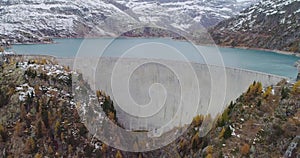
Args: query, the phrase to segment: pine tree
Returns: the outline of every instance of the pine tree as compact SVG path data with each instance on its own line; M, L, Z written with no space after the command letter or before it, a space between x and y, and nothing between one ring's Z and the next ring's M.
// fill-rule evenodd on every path
M141 153L140 152L138 158L143 158Z
M60 135L61 130L60 129L60 121L57 120L55 124L54 130L55 132L55 137L59 137Z
M25 120L27 114L25 106L23 103L20 103L20 118L21 120Z
M108 149L108 146L106 144L102 144L102 148L101 149L102 153L106 153Z
M68 147L68 153L71 154L73 153L73 148L71 144L69 144Z
M48 154L52 155L54 152L53 148L49 145L48 148Z
M204 118L203 115L198 115L192 119L194 120L192 121L194 126L201 126L199 125L203 122Z
M118 150L116 154L116 158L122 158L123 157L120 151Z
M292 92L295 94L299 94L300 92L300 80L298 81L294 84L292 88Z
M99 98L103 95L101 95L101 91L99 90L97 90L96 93L97 98Z
M17 122L14 129L14 132L16 136L22 136L23 132L23 124L21 122Z
M34 157L35 158L42 158L43 156L41 154L37 153Z
M39 120L36 127L36 134L37 138L42 138L43 134L42 133L42 122Z
M49 126L49 122L48 113L46 109L44 108L42 108L42 114L41 112L42 120L43 121L46 128L50 127Z
M231 137L232 131L228 125L225 130L224 134L223 138L224 136L224 139L229 139L227 138Z
M193 137L191 142L192 146L192 149L196 150L198 148L199 138L198 131Z
M91 157L92 155L93 149L90 145L86 145L85 149L84 147L85 156L87 157Z
M6 142L8 137L8 134L6 129L1 123L0 126L0 142L3 141L1 142Z
M219 135L219 139L223 138L224 137L225 129L224 127L223 127Z
M36 145L35 140L31 137L27 139L25 144L25 148L24 152L28 154L30 154L36 152Z
M272 95L272 87L269 86L264 93L263 96L265 99Z
M0 141L2 141L3 140L2 135L3 131L4 133L4 128L2 124L0 124Z
M290 92L289 88L285 87L284 86L281 90L281 99L285 99L289 97L289 92Z
M208 154L212 154L213 152L213 146L210 145L208 146L207 147L206 153Z

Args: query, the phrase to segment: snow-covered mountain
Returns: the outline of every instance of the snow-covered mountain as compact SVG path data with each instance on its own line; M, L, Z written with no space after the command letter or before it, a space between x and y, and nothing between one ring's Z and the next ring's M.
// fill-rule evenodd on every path
M199 23L205 27L213 26L218 22L231 17L238 14L242 10L249 6L253 3L258 2L258 0L242 0L244 1L231 0L176 0L117 0L117 2L126 6L132 10L138 17L139 20L143 22L162 23L167 23L175 27L182 29L189 29L191 21L194 22Z
M82 36L89 31L93 29L93 30L102 35L109 35L109 32L104 30L99 26L104 26L103 23L107 22L108 16L112 20L119 21L118 25L110 24L116 27L122 27L122 25L131 25L129 24L136 20L134 19L115 5L107 2L95 0L78 0L74 1L56 0L2 0L0 3L0 34L9 36L11 38L16 38L21 42L30 40L31 36L36 37L43 37L47 36L54 37L75 37Z
M237 46L257 48L274 49L295 52L300 52L300 0L263 0L263 1L252 6L248 8L241 12L239 16L220 22L215 28L210 31L217 44L233 46Z
M92 30L92 35L111 36L124 32L124 28L128 29L137 27L145 24L188 31L192 31L201 25L205 27L212 26L221 21L236 15L242 10L258 0L200 0L196 1L192 0L179 0L175 1L171 0L73 0L75 1L67 0L0 0L0 35L4 38L12 38L17 40L13 42L28 42L39 41L41 37L81 37Z

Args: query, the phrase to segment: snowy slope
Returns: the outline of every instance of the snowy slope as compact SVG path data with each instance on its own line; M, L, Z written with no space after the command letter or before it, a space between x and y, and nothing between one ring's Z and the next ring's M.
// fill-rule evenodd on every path
M187 0L174 1L168 0L115 0L61 0L0 0L0 35L9 38L17 39L13 42L29 42L34 41L43 37L81 37L92 30L93 35L112 36L123 32L124 27L133 28L141 24L152 24L160 26L179 29L187 31L193 31L194 27L202 25L206 27L214 25L218 22L236 15L240 11L248 6L258 0L245 0L241 1L231 0L203 0L199 1Z
M237 17L229 19L219 23L211 32L214 38L217 43L226 45L237 46L253 47L257 48L276 49L295 52L299 52L300 50L300 0L263 0L263 1L246 9L237 16Z
M207 27L215 25L216 23L229 18L238 14L242 10L254 3L259 1L257 0L245 0L241 2L234 0L201 0L197 1L193 0L181 0L177 1L169 0L123 0L117 0L117 2L124 5L133 10L133 12L137 15L139 20L143 22L162 23L168 22L168 24L172 25L181 29L186 29L190 28L191 24L189 23L197 23Z
M92 29L96 29L99 34L106 35L107 32L98 27L103 23L107 17L114 17L116 21L122 19L126 19L129 23L132 18L114 5L112 4L101 1L89 0L63 1L65 0L28 0L24 1L20 0L5 0L0 2L0 24L0 34L5 35L12 36L22 40L26 40L26 37L31 37L30 35L41 37L49 36L54 37L72 37L81 36Z

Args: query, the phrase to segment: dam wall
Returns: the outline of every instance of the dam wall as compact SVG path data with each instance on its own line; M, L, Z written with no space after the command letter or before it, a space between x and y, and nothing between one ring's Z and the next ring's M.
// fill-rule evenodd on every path
M8 54L10 55L5 55L5 57L15 59L21 61L26 60L24 61L29 60L39 59L40 60L45 59L49 61L54 62L56 61L56 57L48 55L43 55L31 54L33 55L27 54Z
M95 58L57 59L60 64L68 66L73 69L83 73L83 78L87 80L93 90L104 90L106 94L110 95L116 107L118 120L126 129L143 130L151 130L161 128L166 130L171 129L175 126L180 126L191 123L193 117L199 114L210 114L214 117L223 110L229 103L237 98L255 81L259 81L265 86L275 85L280 81L286 78L278 76L246 70L231 68L227 68L196 63L191 63L180 61L171 61L155 59L140 59L130 58L124 59L108 57L103 57L100 59Z

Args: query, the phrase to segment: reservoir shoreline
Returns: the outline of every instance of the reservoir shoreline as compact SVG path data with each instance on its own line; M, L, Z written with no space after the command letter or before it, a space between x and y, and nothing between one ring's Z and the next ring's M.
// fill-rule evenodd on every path
M300 54L294 52L286 51L279 50L273 49L256 48L252 47L235 47L227 46L217 45L218 47L225 48L234 48L238 49L251 50L255 50L268 52L275 53L279 54L288 55L299 57L300 57Z
M254 47L249 47L235 46L235 47L223 45L209 44L202 44L193 42L192 44L196 46L214 46L220 48L232 48L248 50L255 50L269 52L287 55L290 55L300 57L300 54L295 52L279 50L275 49L269 49ZM167 39L176 41L181 42L191 42L188 40L183 40L175 39L171 37L126 37L124 36L118 37L102 36L104 37L100 37L100 38L107 39ZM41 45L39 44L45 45L50 44L57 44L58 42L54 41L57 39L63 40L66 39L83 39L81 40L88 39L99 39L99 38L91 37L84 38L78 37L79 38L73 37L75 38L50 38L54 40L52 42L44 42L20 43L16 43L11 45L12 47L15 45Z

